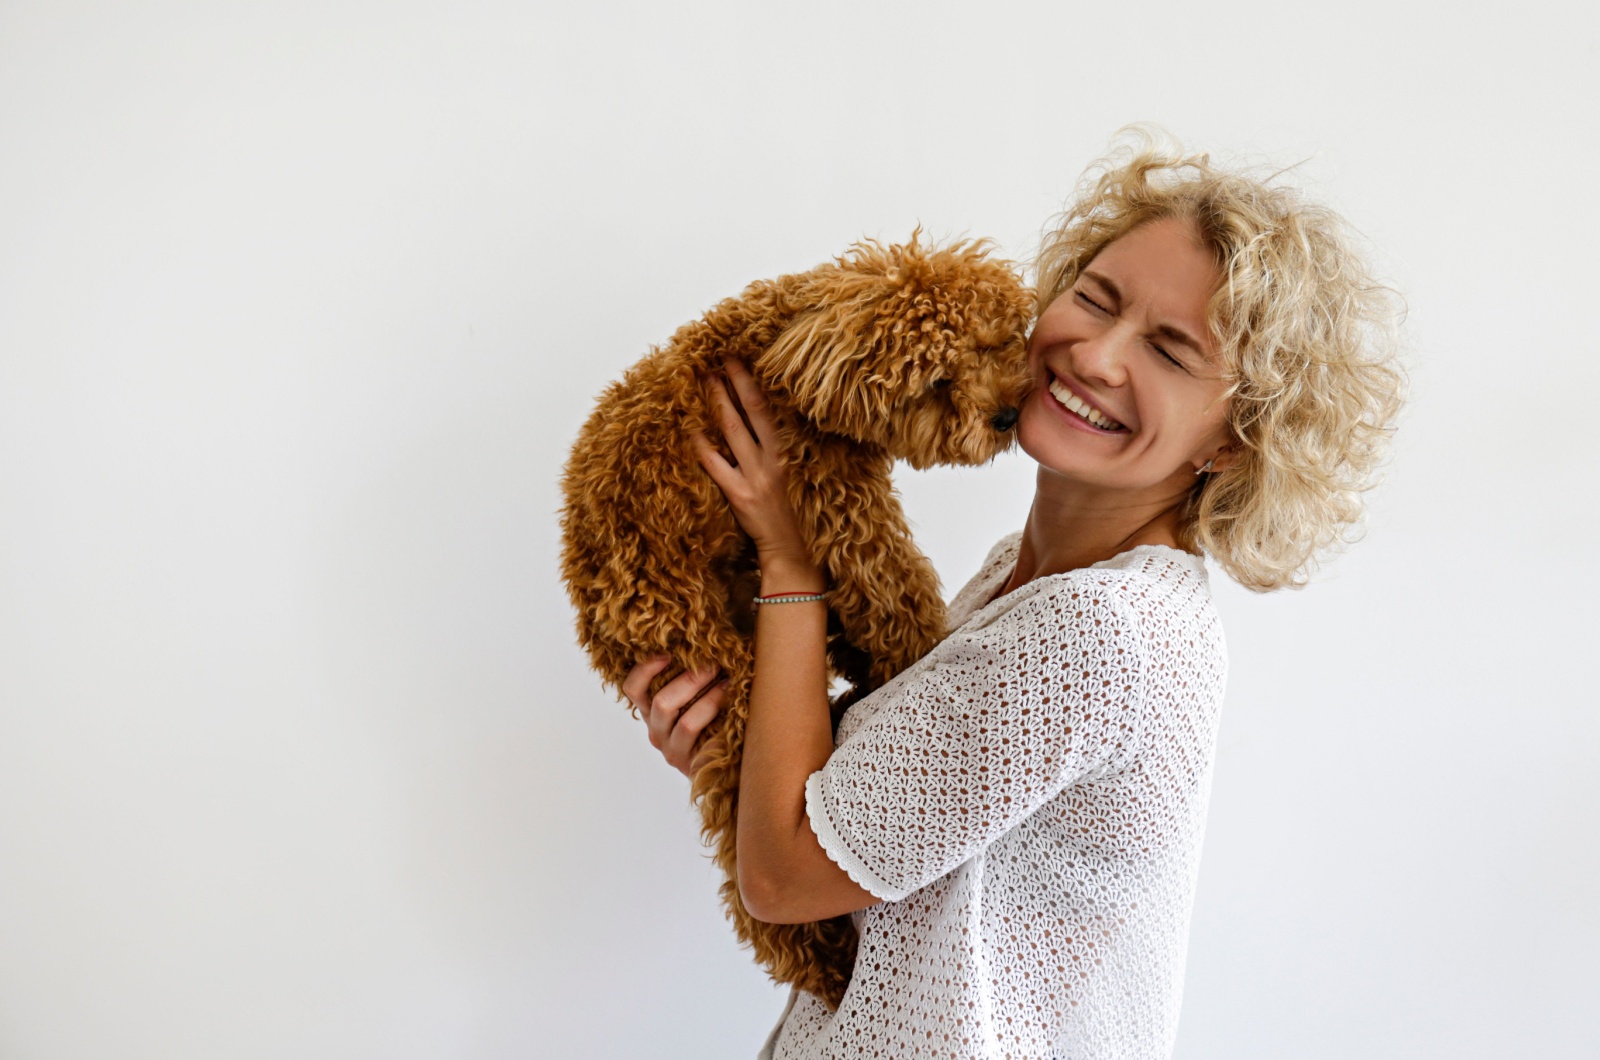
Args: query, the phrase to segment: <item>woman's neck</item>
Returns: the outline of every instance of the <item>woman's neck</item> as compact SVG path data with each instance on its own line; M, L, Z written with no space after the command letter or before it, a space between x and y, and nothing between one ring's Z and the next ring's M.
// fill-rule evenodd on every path
M1169 486L1141 496L1106 492L1067 481L1041 467L1034 498L1021 539L1017 565L998 595L1003 595L1036 578L1083 568L1113 557L1139 545L1178 547L1178 508L1183 495Z

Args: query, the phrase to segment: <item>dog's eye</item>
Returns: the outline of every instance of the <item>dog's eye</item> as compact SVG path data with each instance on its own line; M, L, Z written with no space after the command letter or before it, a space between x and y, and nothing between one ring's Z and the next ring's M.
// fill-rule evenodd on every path
M947 378L941 378L933 381L931 385L934 390L943 390L948 389L952 381Z

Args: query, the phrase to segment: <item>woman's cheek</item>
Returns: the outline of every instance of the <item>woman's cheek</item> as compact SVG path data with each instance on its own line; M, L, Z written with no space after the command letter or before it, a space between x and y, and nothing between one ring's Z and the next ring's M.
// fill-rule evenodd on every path
M1047 468L1058 469L1064 460L1064 454L1060 452L1062 440L1058 432L1063 428L1053 421L1053 415L1044 403L1049 399L1042 388L1032 392L1022 405L1016 429L1019 448L1036 462Z

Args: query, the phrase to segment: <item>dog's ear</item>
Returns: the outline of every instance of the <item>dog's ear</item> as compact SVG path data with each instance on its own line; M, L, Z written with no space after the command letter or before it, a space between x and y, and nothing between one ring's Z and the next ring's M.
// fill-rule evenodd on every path
M889 247L867 240L833 263L783 279L796 314L763 356L759 373L766 385L783 389L798 409L822 429L870 442L883 433L897 396L903 395L908 379L927 372L945 338L934 300L929 297L925 273L927 257L915 234L908 245Z

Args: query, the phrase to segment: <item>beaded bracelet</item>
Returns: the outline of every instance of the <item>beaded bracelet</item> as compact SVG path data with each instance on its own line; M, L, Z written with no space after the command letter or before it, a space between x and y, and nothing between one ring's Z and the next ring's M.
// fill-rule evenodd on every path
M790 593L788 594L776 594L769 596L763 596L757 595L753 600L753 605L792 603L822 601L826 599L826 593Z

